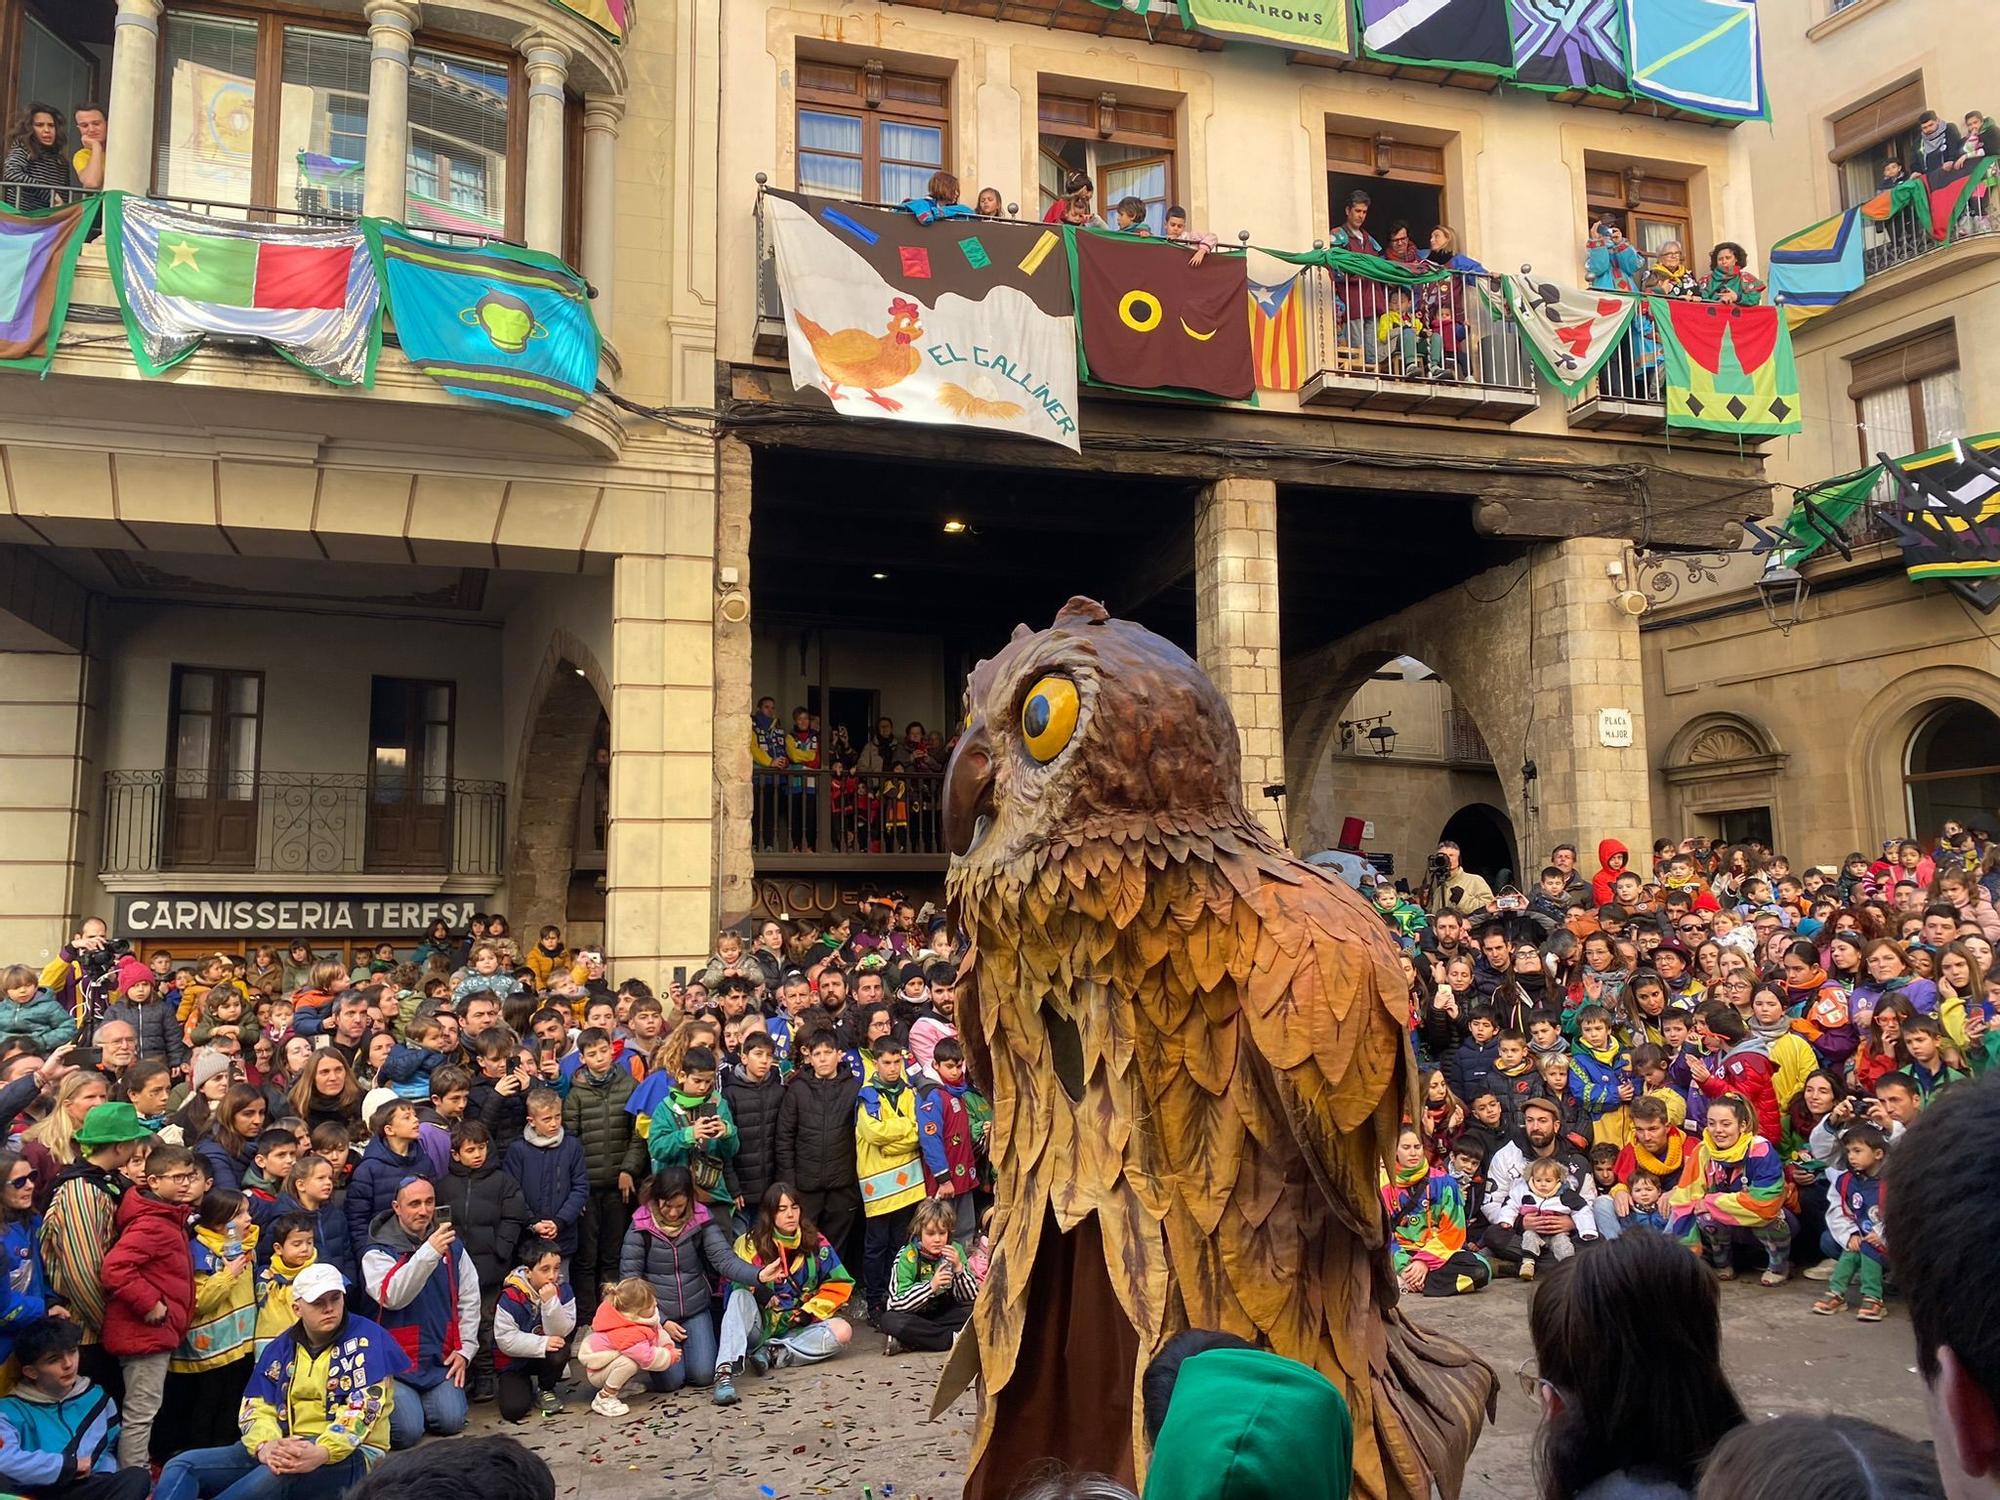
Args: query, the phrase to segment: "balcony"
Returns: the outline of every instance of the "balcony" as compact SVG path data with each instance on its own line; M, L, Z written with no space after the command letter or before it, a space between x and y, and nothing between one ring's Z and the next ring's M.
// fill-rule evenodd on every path
M458 882L470 889L494 889L501 871L506 818L504 783L427 777L408 782L358 773L266 772L213 775L169 770L113 770L103 777L101 877L108 888L158 884L157 877L220 877L244 887L346 876L392 877L391 884L437 889Z
M810 869L942 871L948 862L942 819L943 772L930 771L859 772L836 777L830 770L758 770L753 775L753 851L759 870Z
M1298 394L1302 405L1513 421L1540 407L1535 373L1518 334L1500 306L1497 278L1453 271L1446 280L1414 287L1408 312L1422 327L1402 327L1390 285L1314 267L1304 271L1308 375Z
M1443 709L1445 750L1445 758L1449 763L1489 767L1493 765L1492 755L1470 714L1454 705Z
M1643 351L1636 323L1618 349L1580 393L1568 401L1568 421L1571 428L1654 434L1665 432L1665 401L1660 386L1659 350Z

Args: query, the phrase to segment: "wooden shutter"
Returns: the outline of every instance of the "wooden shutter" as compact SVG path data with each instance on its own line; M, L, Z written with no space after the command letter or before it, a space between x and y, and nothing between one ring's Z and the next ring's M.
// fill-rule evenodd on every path
M1444 181L1444 154L1441 146L1392 139L1388 149L1389 175L1397 179L1442 185ZM1375 143L1371 136L1327 135L1328 166L1332 171L1350 167L1353 171L1373 173L1376 169Z
M1834 162L1844 161L1886 138L1911 127L1925 108L1923 84L1920 77L1873 101L1842 114L1832 121L1834 138L1829 157Z

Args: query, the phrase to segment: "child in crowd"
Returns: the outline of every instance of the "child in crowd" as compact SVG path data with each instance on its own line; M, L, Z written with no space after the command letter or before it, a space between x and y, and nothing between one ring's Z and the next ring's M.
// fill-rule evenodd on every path
M109 1393L79 1373L81 1329L72 1319L45 1318L24 1327L14 1341L20 1381L0 1403L0 1488L40 1500L145 1500L152 1487L152 1476L145 1465L120 1468L120 1409Z
M532 973L534 989L547 990L554 975L558 972L567 972L573 963L573 958L563 939L560 927L550 923L540 929L537 942L524 957L523 964Z
M1533 1230L1522 1230L1519 1276L1524 1280L1534 1278L1541 1253L1548 1252L1559 1262L1575 1255L1577 1240L1595 1240L1598 1233L1593 1215L1581 1194L1568 1186L1561 1162L1553 1158L1539 1158L1529 1162L1523 1179L1515 1186L1513 1202L1517 1223L1522 1212L1571 1214L1575 1231L1549 1234Z
M567 1346L577 1322L576 1300L562 1274L562 1255L545 1241L528 1250L522 1264L507 1276L493 1316L498 1407L503 1420L520 1423L537 1406L546 1417L559 1414L563 1404L556 1388L567 1364Z
M1578 1045L1569 1061L1568 1092L1578 1105L1593 1141L1621 1145L1629 1138L1630 1126L1625 1106L1635 1094L1627 1050L1612 1030L1611 1013L1602 1006L1587 1005L1578 1014Z
M434 1013L412 1020L407 1029L409 1042L392 1042L388 1054L377 1069L376 1082L390 1089L399 1097L420 1103L431 1098L430 1078L433 1073L448 1064L445 1026Z
M715 1052L708 1047L690 1048L682 1058L678 1081L653 1111L646 1139L654 1171L670 1165L687 1165L699 1199L713 1208L725 1221L733 1216L735 1204L727 1179L726 1164L737 1153L740 1141L727 1100L717 1092L718 1064Z
M590 1404L591 1411L603 1416L623 1416L630 1410L619 1394L624 1385L641 1374L664 1372L680 1358L679 1345L663 1331L655 1294L646 1279L636 1276L608 1286L588 1333L577 1347L577 1358L596 1393Z
M1848 1293L1858 1275L1861 1289L1857 1321L1880 1322L1884 1316L1884 1266L1887 1248L1883 1233L1881 1169L1888 1151L1888 1136L1873 1124L1863 1123L1850 1126L1840 1138L1848 1169L1835 1175L1829 1189L1827 1204L1827 1234L1842 1249L1826 1294L1812 1304L1815 1314L1837 1315L1846 1309Z
M907 1238L912 1214L925 1193L915 1093L903 1078L903 1049L893 1036L883 1034L870 1043L875 1079L860 1089L855 1117L856 1155L866 1227L864 1285L870 1322L876 1322L887 1305L890 1264Z
M976 1226L974 1196L980 1184L981 1166L976 1131L968 1101L978 1097L965 1077L964 1047L954 1036L939 1040L931 1057L936 1080L923 1080L918 1086L917 1118L925 1189L933 1202L942 1202L953 1210L952 1238L968 1240Z
M54 996L41 988L37 971L25 965L15 964L7 968L0 978L0 1044L20 1037L32 1041L46 1054L72 1039L76 1033L73 1019Z
M743 1208L739 1210L737 1228L746 1228L753 1208L777 1176L778 1123L785 1089L777 1069L775 1047L769 1033L753 1029L744 1034L738 1046L738 1060L730 1067L723 1083L723 1095L738 1133L738 1149L729 1166L732 1193Z
M1903 1024L1900 1033L1910 1061L1903 1070L1914 1080L1924 1104L1928 1105L1939 1090L1949 1084L1965 1080L1968 1076L1958 1050L1946 1042L1943 1028L1935 1017L1918 1015Z
M434 1177L429 1160L418 1147L419 1125L415 1106L385 1089L376 1089L363 1104L371 1136L346 1188L345 1210L351 1241L356 1247L369 1244L372 1220L391 1206L401 1181L410 1176Z
M1539 1075L1534 1066L1527 1038L1520 1031L1508 1030L1497 1034L1491 1083L1502 1105L1504 1133L1518 1133L1522 1123L1522 1106L1539 1092Z
M186 1335L194 1312L194 1264L186 1229L189 1207L200 1196L195 1154L185 1146L154 1147L147 1156L144 1186L125 1191L116 1208L117 1236L104 1255L100 1277L106 1294L103 1340L107 1353L118 1357L125 1390L124 1425L119 1442L119 1459L125 1466L146 1466L153 1427L161 1408L170 1357Z
M479 1282L481 1302L481 1332L479 1348L472 1362L473 1390L476 1399L494 1380L492 1324L494 1309L510 1269L517 1263L521 1244L528 1234L531 1215L518 1179L491 1159L491 1133L481 1121L464 1119L452 1130L452 1160L449 1174L436 1186L439 1211L449 1210L461 1245L472 1261Z
M176 1022L171 1004L159 998L156 974L129 954L119 960L115 971L118 995L106 1009L102 1023L121 1020L131 1024L137 1036L139 1058L162 1058L178 1071L187 1064L189 1052L181 1026Z
M582 1144L589 1195L577 1224L577 1247L572 1258L571 1279L580 1306L594 1306L603 1285L617 1278L620 1248L630 1221L630 1204L647 1161L645 1143L637 1138L634 1119L625 1108L636 1086L630 1070L616 1063L616 1045L603 1027L589 1026L577 1035L576 1068L570 1073L562 1113L564 1130Z
M242 1192L216 1187L200 1199L191 1251L194 1276L193 1309L188 1329L170 1358L160 1419L156 1426L155 1457L162 1460L183 1449L215 1447L241 1438L236 1414L253 1356L257 1313L254 1262L259 1233Z
M529 1216L529 1235L559 1252L565 1281L577 1243L577 1227L589 1198L589 1181L584 1147L563 1126L563 1100L553 1089L537 1087L526 1096L527 1124L524 1136L508 1149L502 1166L520 1185Z
M263 1236L272 1248L269 1259L256 1270L256 1314L253 1354L260 1356L271 1341L285 1333L297 1320L292 1291L299 1273L319 1261L314 1215L296 1211L279 1214L263 1227Z
M950 1201L930 1197L916 1206L911 1218L911 1237L893 1262L885 1311L875 1320L886 1336L884 1353L894 1354L901 1348L936 1352L949 1349L956 1333L968 1320L979 1287L968 1266L965 1248L953 1239L959 1213Z
M1663 1233L1668 1232L1669 1222L1660 1179L1649 1172L1635 1171L1626 1184L1630 1199L1630 1211L1625 1220L1625 1233L1636 1227L1650 1228Z

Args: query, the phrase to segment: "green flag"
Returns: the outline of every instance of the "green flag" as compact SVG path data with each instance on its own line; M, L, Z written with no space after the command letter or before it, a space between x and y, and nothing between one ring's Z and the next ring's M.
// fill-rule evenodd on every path
M259 247L254 240L164 230L160 235L157 290L160 294L214 305L244 307L254 306Z
M1183 26L1233 41L1250 42L1340 56L1352 55L1348 0L1211 0L1178 0Z

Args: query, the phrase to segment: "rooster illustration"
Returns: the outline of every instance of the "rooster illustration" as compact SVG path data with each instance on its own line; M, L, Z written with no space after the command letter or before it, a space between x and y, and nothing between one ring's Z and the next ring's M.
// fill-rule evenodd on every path
M876 336L858 328L829 332L800 311L792 313L826 379L822 382L830 397L838 400L842 384L865 390L869 400L891 413L902 409L901 403L879 392L904 380L917 371L922 358L913 343L923 335L917 304L898 297L891 302L886 333Z

